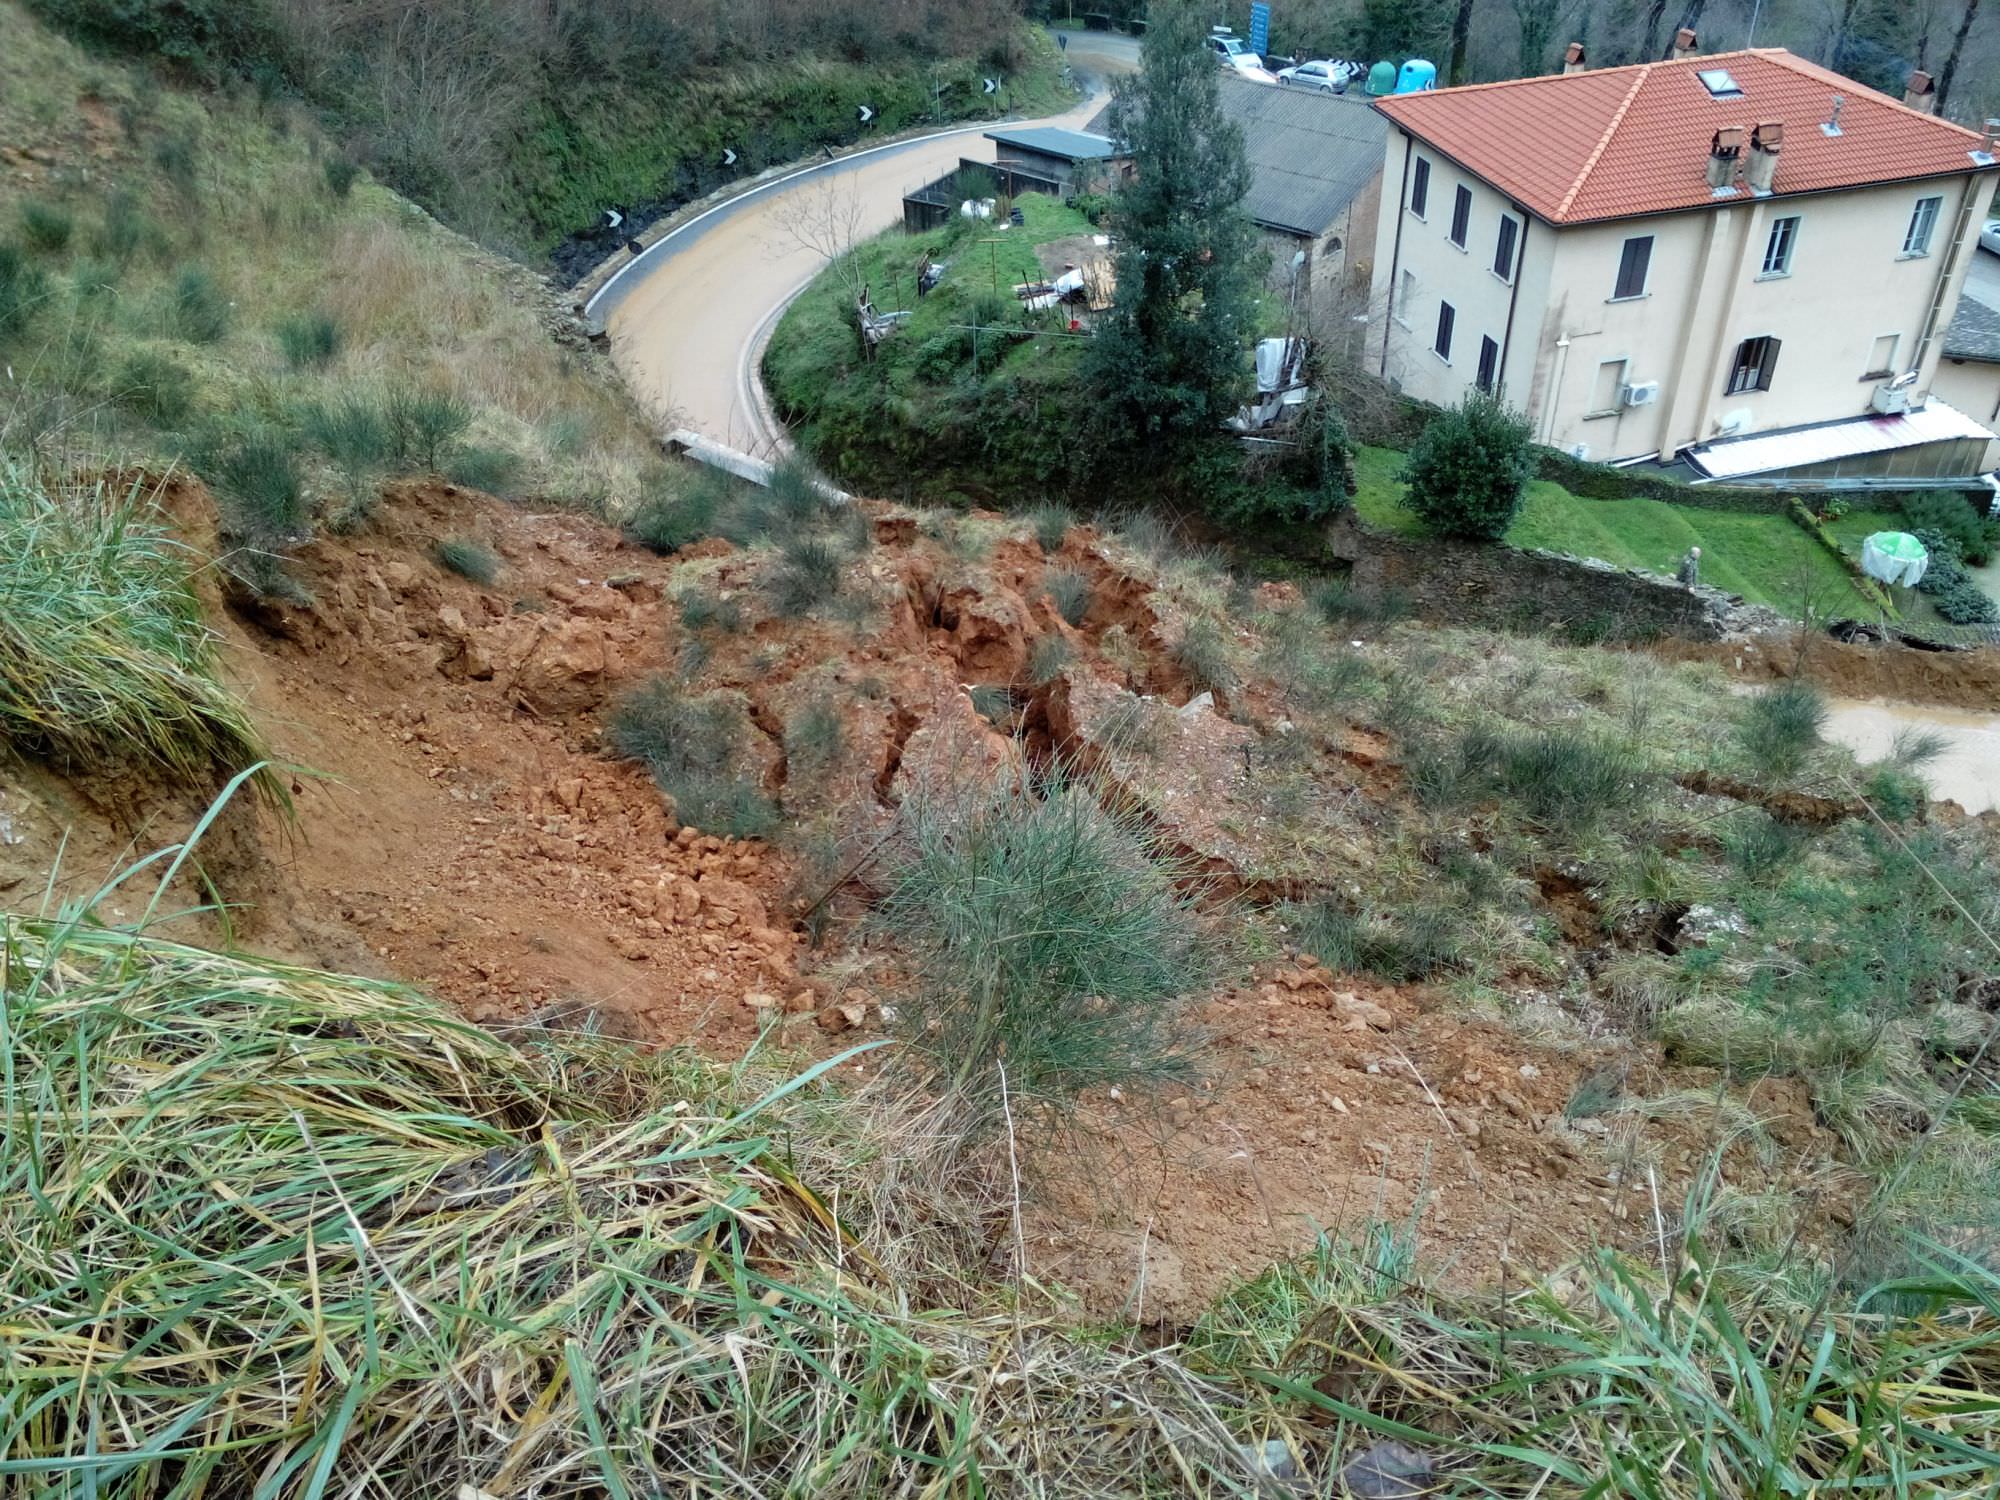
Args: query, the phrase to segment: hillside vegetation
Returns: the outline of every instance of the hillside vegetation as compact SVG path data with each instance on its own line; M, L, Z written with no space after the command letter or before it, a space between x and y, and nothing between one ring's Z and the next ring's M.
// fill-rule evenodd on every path
M336 146L406 195L481 240L525 255L546 254L567 236L603 227L606 208L628 211L628 234L665 208L821 147L922 122L1052 105L1059 95L1055 49L1004 0L778 0L753 6L688 7L673 0L426 0L386 13L368 0L295 7L256 0L32 0L38 13L78 38L271 102L292 97L312 108ZM997 97L984 94L981 78L998 75L1007 86ZM859 106L876 111L864 126Z

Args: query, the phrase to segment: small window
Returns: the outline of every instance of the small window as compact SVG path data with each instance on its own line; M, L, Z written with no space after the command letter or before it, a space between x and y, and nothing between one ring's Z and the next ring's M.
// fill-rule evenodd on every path
M1622 392L1627 382L1628 360L1621 359L1601 362L1593 387L1591 409L1592 413L1607 413L1620 409Z
M1800 221L1797 215L1777 219L1773 222L1764 255L1761 274L1765 276L1781 276L1789 274Z
M1450 233L1451 242L1463 250L1466 245L1472 201L1472 195L1467 187L1460 185L1456 190Z
M1725 393L1732 395L1753 391L1770 390L1781 341L1776 338L1764 336L1746 339L1739 345Z
M1941 196L1927 196L1916 201L1901 252L1907 256L1921 256L1929 254L1935 228L1943 200Z
M1449 303L1441 303L1434 346L1434 352L1448 363L1450 359L1455 318L1455 311Z
M1711 96L1717 98L1740 97L1744 91L1726 68L1712 68L1698 71L1697 77Z
M1489 394L1493 391L1496 379L1499 347L1496 341L1489 336L1482 336L1476 381L1479 390Z
M1900 335L1893 333L1877 337L1873 343L1867 369L1862 379L1881 379L1891 377L1895 372L1895 362Z
M1519 228L1518 222L1509 216L1504 215L1500 218L1493 269L1503 280L1511 280L1514 267L1514 258Z
M1414 272L1406 268L1401 271L1396 301L1395 314L1396 320L1409 327L1409 316L1416 300L1417 280Z
M1410 211L1420 219L1425 217L1427 206L1430 164L1426 159L1419 157L1415 160L1410 193Z
M1614 300L1634 298L1645 295L1654 236L1648 235L1629 238L1624 243L1614 293Z

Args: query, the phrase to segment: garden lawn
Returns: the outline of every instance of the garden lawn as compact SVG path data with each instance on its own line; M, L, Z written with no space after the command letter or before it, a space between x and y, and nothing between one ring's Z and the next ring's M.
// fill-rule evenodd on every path
M1809 595L1816 611L1867 618L1878 612L1837 561L1788 518L1779 514L1730 511L1644 499L1605 501L1580 498L1552 481L1531 481L1522 509L1502 540L1512 546L1561 552L1671 576L1690 546L1702 547L1702 581L1755 602L1796 615ZM1370 526L1404 535L1423 536L1423 524L1402 504L1401 452L1365 447L1357 453L1357 514Z

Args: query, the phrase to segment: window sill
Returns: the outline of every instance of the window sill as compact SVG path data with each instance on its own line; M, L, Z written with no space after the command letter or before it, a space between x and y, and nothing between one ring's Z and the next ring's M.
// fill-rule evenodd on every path
M1449 356L1440 353L1433 347L1430 351L1441 363L1450 368L1452 362Z
M1424 223L1428 222L1426 214L1413 208L1407 210L1410 216L1420 222Z
M1463 254L1469 253L1466 245L1457 241L1448 239L1447 244L1451 247Z
M1623 414L1620 409L1615 408L1584 412L1579 420L1588 421L1597 421L1617 418Z
M1400 328L1409 332L1414 332L1414 325L1403 318L1392 314L1392 321Z
M1607 305L1636 302L1649 299L1651 295L1649 291L1622 297L1613 295L1605 300Z
M1930 258L1930 253L1927 249L1920 251L1906 251L1899 253L1896 257L1896 261L1905 261L1918 260Z
M1726 389L1723 399L1730 400L1766 393L1770 388L1754 386L1740 389Z
M1762 272L1753 279L1757 282L1765 282L1778 281L1790 278L1792 273L1788 270Z
M1870 383L1892 378L1893 372L1887 369L1864 373L1858 380L1862 383Z
M1489 274L1491 275L1504 286L1512 286L1513 280L1512 275L1503 275L1499 272L1489 267Z

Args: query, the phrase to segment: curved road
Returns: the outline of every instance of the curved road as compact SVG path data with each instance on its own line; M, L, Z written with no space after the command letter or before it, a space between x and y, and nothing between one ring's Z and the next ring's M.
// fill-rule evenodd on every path
M812 242L866 238L900 221L903 194L952 170L962 157L992 160L995 147L982 136L995 122L983 122L876 148L784 175L713 208L655 243L593 297L589 311L604 320L615 362L628 384L663 427L686 427L746 451L769 454L782 444L782 430L766 409L757 372L762 345L781 312L827 262ZM1103 33L1072 33L1066 59L1091 90L1084 104L1037 122L1079 128L1103 103L1102 74L1133 71L1139 58L1136 39Z

